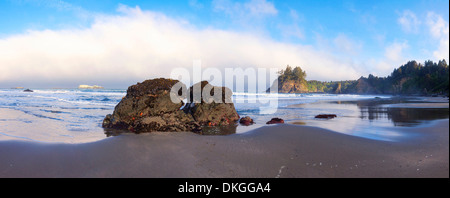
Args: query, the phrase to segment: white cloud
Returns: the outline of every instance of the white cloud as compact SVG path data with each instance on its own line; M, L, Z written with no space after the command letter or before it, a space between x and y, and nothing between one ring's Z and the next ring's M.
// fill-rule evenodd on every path
M402 42L398 42L396 41L385 47L384 56L378 60L372 59L368 61L368 65L372 65L373 68L368 72L371 74L378 76L384 77L390 75L394 68L397 68L402 65L413 59L412 58L404 54L405 50L409 49L409 45L406 41Z
M385 57L390 61L398 61L403 59L403 51L410 46L405 42L400 43L398 42L394 42L394 43L386 47L385 52Z
M438 49L433 52L434 58L438 59L439 60L443 59L448 60L449 60L449 40L447 36L447 39L442 39L439 41L439 45Z
M268 38L256 36L250 32L244 33L209 28L205 29L199 29L185 21L168 17L164 14L147 11L143 11L138 7L134 8L119 6L120 15L110 15L96 16L95 22L88 28L38 31L29 31L25 33L0 39L0 85L4 82L52 82L54 86L69 82L75 86L82 83L90 82L109 83L130 81L134 83L143 80L158 77L168 77L172 69L179 67L192 68L192 60L202 60L202 66L219 68L232 67L257 67L270 68L277 67L281 69L287 65L300 66L308 72L308 79L329 80L355 79L361 75L359 68L350 60L344 60L331 52L320 51L310 46L278 42Z
M439 60L444 59L449 60L449 23L442 18L442 16L438 15L433 12L428 12L427 14L427 18L426 22L430 31L430 35L439 42L439 47L433 52L434 58L438 59Z
M336 48L336 51L343 53L352 55L356 55L360 52L362 48L362 44L352 40L346 36L347 35L340 33L333 41L333 42Z
M428 12L427 15L427 25L429 26L430 30L430 34L435 38L440 38L444 36L447 36L448 38L449 30L449 24L441 17L443 16L438 15L433 12Z
M405 10L398 19L397 21L401 26L403 30L404 31L408 33L417 33L419 29L419 24L420 26L421 22L413 12L409 10Z
M299 25L295 24L279 24L277 27L281 33L282 36L286 39L293 38L302 40L305 39L305 35L303 30Z

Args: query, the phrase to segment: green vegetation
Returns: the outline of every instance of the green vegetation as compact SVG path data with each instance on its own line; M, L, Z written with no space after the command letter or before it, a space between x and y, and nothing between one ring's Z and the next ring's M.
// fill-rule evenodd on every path
M299 67L292 68L289 64L284 70L279 71L278 86L278 91L282 93L309 93L313 92L359 94L418 94L422 95L439 94L449 94L449 67L446 61L442 60L437 63L429 60L422 64L415 61L410 61L396 69L387 77L378 77L371 74L366 78L362 77L357 80L338 81L330 82L325 82L314 80L306 81L306 72Z
M394 93L409 94L419 93L426 94L449 94L449 68L447 62L444 60L442 60L437 63L430 61L425 61L424 65L415 61L410 61L406 64L393 71L389 77L385 78L383 83L392 85L393 90L390 91Z
M285 70L280 70L282 71L278 72L279 75L278 80L279 78L279 83L283 83L292 80L299 83L305 83L306 81L306 72L301 69L300 67L295 67L293 70L292 67L288 65Z

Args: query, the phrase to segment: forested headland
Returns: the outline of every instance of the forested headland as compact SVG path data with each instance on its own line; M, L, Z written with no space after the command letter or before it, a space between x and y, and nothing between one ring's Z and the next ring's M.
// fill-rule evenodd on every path
M277 89L279 93L318 93L355 94L390 94L413 95L430 95L439 94L448 96L449 92L449 68L446 60L441 60L436 63L430 60L424 62L423 64L413 60L397 68L387 77L380 77L369 74L368 77L361 77L356 80L334 81L328 81L306 80L307 73L298 66L293 68L289 65L278 73L278 88L272 87L267 90L268 91Z

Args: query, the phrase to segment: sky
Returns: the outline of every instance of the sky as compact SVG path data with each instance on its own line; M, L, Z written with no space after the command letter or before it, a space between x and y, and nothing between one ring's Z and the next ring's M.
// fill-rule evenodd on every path
M76 87L80 84L97 84L109 88L124 88L147 79L169 76L175 68L191 69L195 61L200 61L202 68L218 68L221 72L225 68L275 68L281 70L287 65L300 67L307 72L307 80L335 81L340 80L354 80L370 74L382 77L387 76L396 68L411 60L421 62L428 61L449 60L449 0L443 0L282 0L174 0L170 1L140 0L121 1L117 0L0 0L0 89L20 86L35 88Z

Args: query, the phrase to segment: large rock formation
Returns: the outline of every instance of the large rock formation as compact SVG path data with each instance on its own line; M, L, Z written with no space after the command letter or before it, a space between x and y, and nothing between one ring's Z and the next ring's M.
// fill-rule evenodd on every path
M307 93L309 92L306 81L301 82L293 80L288 80L281 82L278 78L278 85L274 84L269 88L268 88L266 92L270 92L287 93Z
M127 91L127 95L122 99L116 107L112 115L107 115L103 122L102 126L106 128L125 129L134 132L170 131L194 131L199 126L191 116L184 113L179 109L183 106L183 102L173 103L170 98L171 87L180 81L177 80L161 79L148 80L129 87Z
M202 81L190 87L189 91L189 95L188 102L183 109L185 113L192 115L195 120L201 125L215 126L222 125L228 125L234 123L239 120L239 116L236 111L233 103L231 102L232 92L229 88L223 87L219 87L213 86L206 81ZM202 97L205 95L211 97ZM208 92L210 93L203 93Z
M198 103L193 101L188 104L181 110L184 104L182 100L187 95L182 92L187 90L185 85L177 80L173 80L160 78L160 79L147 80L143 82L129 87L126 95L115 108L113 114L107 115L104 120L102 125L104 128L123 129L138 133L144 132L163 131L177 132L180 131L191 131L196 132L200 131L202 125L207 125L211 123L215 125L224 125L233 123L236 119L237 114L233 104L225 103L207 103L200 97L202 101ZM205 80L200 87L211 86ZM172 90L172 86L177 85L182 85L176 90ZM171 96L179 99L173 102ZM219 88L225 90L229 88Z

